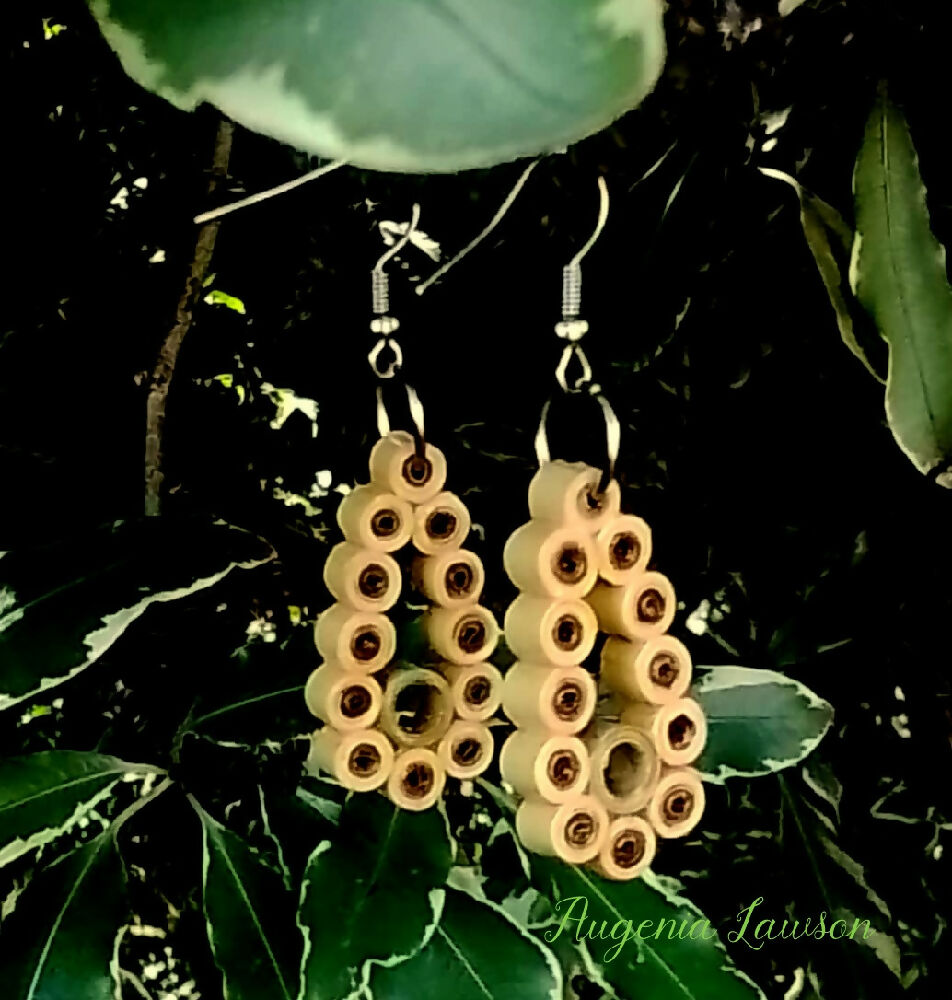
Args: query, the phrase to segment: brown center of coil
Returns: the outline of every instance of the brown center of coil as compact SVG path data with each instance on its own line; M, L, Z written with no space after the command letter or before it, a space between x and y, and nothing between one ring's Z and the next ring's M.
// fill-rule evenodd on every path
M584 690L579 684L573 681L567 681L558 687L552 699L552 707L554 712L559 719L566 722L573 722L578 719L584 709Z
M343 716L350 719L358 718L368 712L372 705L372 696L368 689L359 685L351 685L343 690L340 699L340 711Z
M359 575L358 582L358 590L365 598L376 600L385 596L389 587L389 574L383 565L373 563L366 566Z
M396 534L401 529L401 519L398 513L391 509L380 509L373 516L370 523L371 530L375 537L384 539L389 538Z
M586 812L577 812L570 817L565 826L564 834L566 842L572 847L586 847L590 845L596 840L598 833L598 823L595 817Z
M474 574L471 566L464 562L450 564L447 570L445 580L446 590L450 597L459 598L468 596L473 589L474 581Z
M486 643L486 626L479 618L472 617L462 619L456 627L456 642L459 649L465 653L470 654L478 653Z
M639 595L636 605L636 611L639 621L648 624L655 624L664 617L666 610L666 602L661 592L654 588L649 588Z
M604 509L604 495L598 492L597 488L597 484L587 484L578 495L577 504L577 509L582 516L591 518L596 516Z
M377 748L371 744L363 743L357 745L351 752L348 759L348 769L351 774L360 777L369 777L377 773L381 765L381 757Z
M373 660L379 653L381 649L381 638L375 627L368 625L355 632L352 638L350 646L351 655L360 662L367 662Z
M581 768L580 762L576 754L572 750L563 749L553 753L549 759L546 773L549 780L555 787L564 790L572 787L578 779Z
M438 725L441 719L440 693L438 688L424 681L409 683L397 693L394 703L394 713L400 730L409 735L417 736Z
M686 714L680 714L669 722L667 730L668 743L672 749L679 751L688 749L694 741L697 731L694 723Z
M646 840L642 832L635 830L624 830L617 835L611 846L611 858L619 868L628 869L635 867L643 858L646 850Z
M552 633L554 642L563 651L573 651L581 645L583 637L583 630L581 622L573 615L567 614L558 618Z
M431 479L433 472L432 464L427 458L413 455L404 461L401 472L404 480L415 486L425 485Z
M617 534L612 538L609 549L609 558L612 567L617 570L627 570L635 566L641 557L642 547L636 536L630 532L622 532Z
M666 823L674 825L687 819L693 810L694 804L694 793L685 786L677 786L668 792L662 805L662 816Z
M612 797L624 798L635 792L642 783L645 776L645 761L641 748L630 742L624 741L615 745L609 752L603 771L604 786Z
M672 687L677 680L680 673L680 669L677 659L669 653L658 653L651 661L649 665L649 678L653 684L666 688Z
M483 755L483 747L481 742L477 739L470 737L464 737L455 743L452 750L452 758L456 764L464 766L474 765L480 761Z
M469 705L476 707L483 705L490 697L492 686L490 679L484 676L477 676L468 681L464 688L463 697L465 702Z
M458 520L456 515L451 510L444 508L438 508L428 515L425 522L425 532L431 539L444 540L451 538L457 529Z
M416 761L408 764L401 783L403 792L410 798L423 798L431 791L435 782L435 774L432 767L428 763L421 761Z
M552 572L559 581L564 584L575 584L584 579L587 571L587 557L583 548L574 542L566 542L553 557L552 564Z

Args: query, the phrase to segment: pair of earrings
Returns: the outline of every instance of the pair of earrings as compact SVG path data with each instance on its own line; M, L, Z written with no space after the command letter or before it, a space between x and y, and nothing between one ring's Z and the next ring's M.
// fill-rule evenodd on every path
M551 458L546 433L547 402L535 443L540 465L527 490L530 519L504 544L503 566L520 593L505 612L504 638L517 659L504 676L488 661L501 633L491 613L479 604L485 574L478 556L461 548L470 527L469 513L457 496L444 490L447 473L444 455L424 438L422 407L413 388L406 386L414 432L392 431L378 385L379 438L369 457L370 483L347 494L337 515L345 540L334 547L324 567L324 580L336 603L318 618L315 642L324 662L309 678L305 692L308 707L325 725L313 735L309 766L327 772L352 791L383 790L398 807L420 811L436 803L448 777L472 780L492 763L493 743L487 721L501 708L515 727L498 758L502 778L522 798L516 814L516 834L527 849L593 867L608 879L633 879L650 864L660 838L683 837L698 824L704 809L703 785L693 763L703 750L707 725L699 705L687 696L692 670L688 650L668 633L676 608L675 592L665 576L648 570L652 549L650 528L642 519L623 513L614 470L620 443L620 424L594 379L580 342L589 328L581 316L581 262L607 220L608 191L600 178L601 208L595 234L563 271L563 315L555 333L566 342L555 376L564 393L589 393L601 406L607 430L608 462L604 471ZM396 628L386 615L400 596L402 575L393 553L412 550L411 581L430 604L422 620L427 643L440 662L435 669L396 662ZM375 345L368 358L380 380L394 378L403 363L383 265L407 243L419 217L417 206L405 236L381 258L373 272Z

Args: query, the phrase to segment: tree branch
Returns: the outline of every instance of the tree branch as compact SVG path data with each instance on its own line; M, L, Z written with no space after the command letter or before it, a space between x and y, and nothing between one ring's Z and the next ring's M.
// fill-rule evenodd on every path
M147 406L145 446L145 516L158 516L161 511L161 489L164 476L162 469L163 454L162 443L167 398L179 351L192 322L193 311L199 297L213 254L219 226L219 221L210 221L199 230L189 275L177 306L175 322L162 345L151 377ZM218 128L208 193L212 194L227 172L231 152L234 129L233 123L223 119Z

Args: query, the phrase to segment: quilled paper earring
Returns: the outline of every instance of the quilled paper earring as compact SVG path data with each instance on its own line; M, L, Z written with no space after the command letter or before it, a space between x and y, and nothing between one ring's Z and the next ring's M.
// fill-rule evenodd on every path
M522 799L516 814L517 835L528 850L589 866L608 879L625 880L637 877L652 862L659 838L683 837L698 825L704 809L704 793L698 772L690 766L703 750L708 726L700 706L688 696L692 667L688 649L668 632L676 611L675 591L667 577L650 569L653 543L649 527L641 518L621 512L620 488L613 475L620 444L620 424L597 383L580 343L589 326L581 318L581 261L607 221L608 191L600 178L601 208L595 234L563 271L563 316L555 331L566 343L555 375L563 393L587 393L599 402L607 429L608 463L604 472L586 465L551 459L546 433L547 401L535 443L540 465L527 490L530 520L511 535L504 549L505 570L520 592L505 614L505 639L518 660L505 675L502 708L517 728L500 751L501 776ZM573 363L581 373L570 378Z
M397 807L417 811L431 807L442 795L447 776L463 779L479 776L491 764L493 743L486 723L501 704L502 675L487 661L499 638L499 628L491 613L479 603L485 577L480 557L462 547L470 530L470 513L458 497L444 489L448 471L443 453L424 439L423 408L414 389L403 381L414 431L391 430L383 395L384 384L399 377L403 351L395 338L400 322L390 314L387 262L406 245L417 223L419 210L416 206L406 235L380 258L372 273L374 316L370 329L378 338L367 359L378 378L377 405L379 437L369 456L369 482L348 492L338 509L338 521L344 540L334 546L324 565L324 582L336 602L319 616L315 629L315 643L323 661L307 681L305 695L309 710L325 724L313 734L308 766L324 771L352 791L384 790ZM405 573L429 605L421 620L433 666L399 659L396 627L388 614L400 600Z

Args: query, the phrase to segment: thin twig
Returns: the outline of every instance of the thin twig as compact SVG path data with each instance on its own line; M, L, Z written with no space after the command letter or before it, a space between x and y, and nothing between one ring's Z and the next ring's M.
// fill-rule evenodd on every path
M195 217L193 221L197 224L204 224L238 210L264 201L292 190L319 178L346 164L345 160L337 160L313 170L298 178L283 183L267 190L256 193L238 201L201 214Z
M204 225L199 232L188 278L177 306L175 322L160 350L151 379L147 407L147 419L145 443L145 516L157 516L161 510L162 462L162 438L168 392L180 348L192 322L193 311L202 289L204 280L213 255L219 224L216 220ZM224 119L219 124L208 191L212 194L227 172L231 151L234 129L233 123Z

